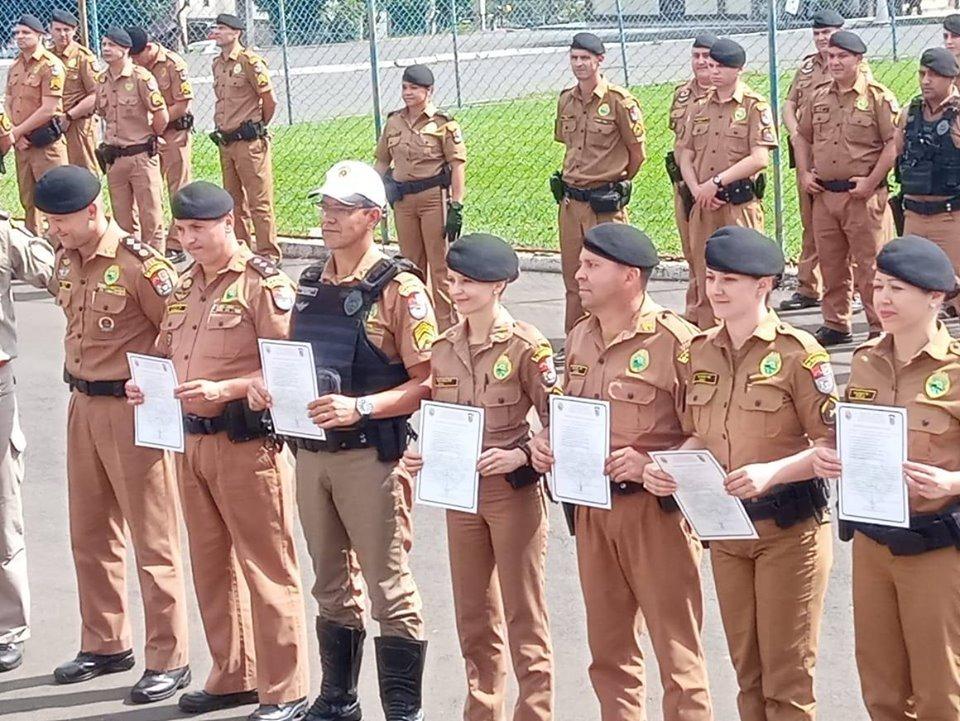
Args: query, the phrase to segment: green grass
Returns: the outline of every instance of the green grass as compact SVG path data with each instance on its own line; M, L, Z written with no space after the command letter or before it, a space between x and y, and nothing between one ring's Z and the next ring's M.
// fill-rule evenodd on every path
M465 231L482 230L502 235L521 247L556 248L556 206L547 188L547 177L562 164L562 146L552 140L556 97L551 94L464 108L456 114L464 129L468 152ZM282 233L302 234L316 224L315 210L305 199L306 193L321 183L326 169L342 158L372 160L374 129L371 117L349 117L276 129L273 155L278 223ZM679 255L679 242L674 225L672 193L662 161L673 140L666 124L673 84L653 84L633 87L646 115L648 159L635 181L633 198L629 208L631 222L645 229L665 254ZM874 75L905 103L917 92L915 60L898 61L871 61ZM799 248L800 231L793 171L783 167L784 233L788 253L794 256ZM204 134L195 135L193 165L195 178L219 181L219 166L216 149ZM12 158L8 156L8 173L0 179L0 207L19 212ZM745 80L756 90L767 96L770 86L766 75L751 74ZM765 207L768 233L775 228L772 185L769 181ZM792 68L780 78L780 93L784 96L792 74Z

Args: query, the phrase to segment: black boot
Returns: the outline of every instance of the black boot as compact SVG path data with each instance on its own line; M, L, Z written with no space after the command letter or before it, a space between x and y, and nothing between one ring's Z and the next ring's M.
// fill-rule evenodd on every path
M375 644L381 700L385 716L385 721L423 721L422 704L422 682L427 642L391 636L383 636L375 638Z
M321 693L308 712L305 721L360 721L362 717L357 690L365 631L343 626L318 618L316 626L320 650L322 674Z

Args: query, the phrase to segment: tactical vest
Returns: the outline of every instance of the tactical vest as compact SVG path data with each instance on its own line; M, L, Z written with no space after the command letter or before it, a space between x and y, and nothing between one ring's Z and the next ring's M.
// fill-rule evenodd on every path
M949 106L940 118L928 121L923 117L922 98L917 97L909 105L906 127L904 151L899 160L899 172L902 190L905 195L933 195L952 196L960 194L960 149L955 146L951 137L951 129L958 112L957 106Z

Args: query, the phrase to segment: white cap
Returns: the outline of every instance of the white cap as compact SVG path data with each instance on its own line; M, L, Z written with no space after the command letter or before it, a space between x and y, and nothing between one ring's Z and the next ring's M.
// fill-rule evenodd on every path
M330 197L340 202L350 205L358 204L357 196L360 196L381 208L385 207L387 203L383 181L379 174L368 164L353 160L346 160L336 163L326 174L324 185L309 192L308 198L318 203L322 196Z

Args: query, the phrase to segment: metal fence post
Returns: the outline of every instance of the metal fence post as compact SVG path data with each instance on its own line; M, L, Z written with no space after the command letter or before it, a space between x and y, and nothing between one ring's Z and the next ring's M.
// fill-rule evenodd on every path
M89 12L89 46L94 52L99 55L100 49L99 21L97 0L89 0L88 10Z
M891 0L885 0L888 5L890 17L891 37L893 60L896 62L899 58L898 47L897 10L898 8L896 3Z
M629 79L629 73L627 60L624 24L622 6L622 0L616 0L616 7L620 47L623 65L624 81L624 86L628 88L630 84Z
M770 100L772 118L779 137L780 123L778 66L777 61L777 31L776 0L767 0L767 21L769 66ZM773 157L773 179L774 199L775 239L782 249L784 244L783 231L783 206L780 149L778 145L774 150Z
M366 0L369 30L369 45L373 115L375 130L375 141L379 139L382 131L382 115L379 76L379 51L376 32L377 22L376 0ZM383 244L389 243L389 228L386 215L380 223Z
M287 28L285 6L285 0L279 0L279 17L281 40L282 57L284 72L284 83L286 98L286 104L288 119L288 125L293 125L292 112L292 105L290 81L290 70L288 54Z
M457 103L458 108L462 107L461 72L460 65L458 27L457 0L451 0L451 25L453 48L455 76L455 83Z

